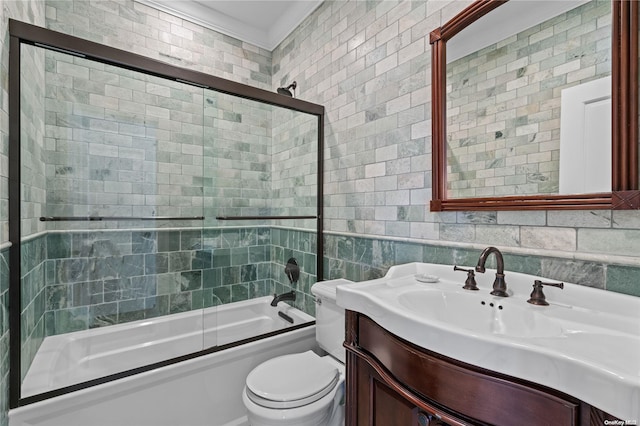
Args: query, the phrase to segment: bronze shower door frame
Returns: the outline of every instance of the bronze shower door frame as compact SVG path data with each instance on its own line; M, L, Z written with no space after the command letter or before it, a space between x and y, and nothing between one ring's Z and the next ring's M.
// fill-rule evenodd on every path
M28 44L151 75L238 97L317 116L317 195L316 216L304 216L304 218L316 219L317 242L316 247L316 280L323 281L323 188L324 106L261 89L204 73L175 66L137 54L22 22L9 19L10 43L9 66L9 240L11 244L9 266L9 312L10 336L9 407L14 408L89 387L225 349L272 335L312 325L314 321L230 344L207 349L190 354L93 380L27 397L21 398L21 317L21 287L20 283L21 269L21 209L20 94L20 48L21 44ZM250 219L296 219L302 216L264 216ZM91 217L74 218L45 218L45 220L99 220ZM237 220L247 220L248 217L233 217ZM221 221L230 218L220 217Z

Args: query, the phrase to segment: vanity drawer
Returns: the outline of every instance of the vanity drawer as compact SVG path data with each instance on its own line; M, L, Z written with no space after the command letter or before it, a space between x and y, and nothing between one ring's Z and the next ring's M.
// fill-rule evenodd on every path
M553 390L528 382L476 367L437 354L411 344L387 331L365 316L358 314L357 329L357 346L370 354L394 377L414 392L427 399L465 416L486 423L498 425L528 424L575 425L579 423L580 402Z

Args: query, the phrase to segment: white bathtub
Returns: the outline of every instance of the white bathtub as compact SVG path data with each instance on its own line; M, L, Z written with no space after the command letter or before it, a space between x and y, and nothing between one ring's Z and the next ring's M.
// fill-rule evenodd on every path
M245 413L241 398L245 377L256 365L275 356L315 349L315 327L311 326L265 338L210 354L31 404L9 411L9 426L45 425L86 426L135 426L216 425L239 424ZM282 311L295 320L293 325L314 320L310 316L281 302L276 309L269 305L271 296L203 310L46 338L23 383L23 397L194 352L216 344L221 345L288 327L292 325L278 316L278 311Z

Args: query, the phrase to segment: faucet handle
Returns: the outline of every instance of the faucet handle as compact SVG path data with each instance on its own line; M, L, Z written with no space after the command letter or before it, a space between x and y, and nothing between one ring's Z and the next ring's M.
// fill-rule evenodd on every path
M563 289L565 283L557 283L543 282L540 280L535 280L533 286L533 290L530 296L530 298L527 302L534 305L545 306L549 305L543 292L543 286L550 286L557 287Z
M467 278L465 282L465 284L462 288L466 290L479 290L476 283L475 278L475 273L473 269L469 269L461 268L455 265L454 266L454 271L462 271L467 272Z

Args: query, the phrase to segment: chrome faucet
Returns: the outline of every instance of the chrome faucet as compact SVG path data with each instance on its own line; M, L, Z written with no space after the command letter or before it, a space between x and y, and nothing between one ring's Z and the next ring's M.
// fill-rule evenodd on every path
M296 294L295 290L292 290L292 291L278 295L274 294L274 297L270 305L276 307L278 302L287 300L294 301L296 300Z
M493 290L490 294L495 296L508 297L506 282L504 276L504 262L502 254L496 247L491 246L484 249L479 258L477 266L475 268L476 272L483 273L485 272L485 264L488 256L493 253L496 258L497 268L496 277L493 284Z

